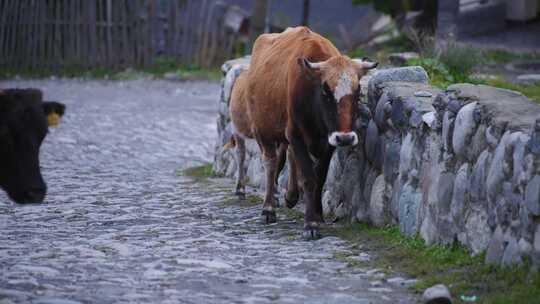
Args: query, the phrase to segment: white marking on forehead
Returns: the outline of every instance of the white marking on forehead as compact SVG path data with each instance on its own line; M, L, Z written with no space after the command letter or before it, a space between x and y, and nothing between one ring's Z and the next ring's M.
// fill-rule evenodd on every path
M346 71L342 73L339 79L336 87L334 91L334 96L337 103L341 100L341 98L347 95L351 95L352 93L352 78L351 74Z

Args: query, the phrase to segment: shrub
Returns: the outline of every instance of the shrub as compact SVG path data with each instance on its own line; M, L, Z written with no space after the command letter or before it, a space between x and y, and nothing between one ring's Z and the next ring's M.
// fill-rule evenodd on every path
M435 86L443 88L455 81L455 79L446 66L440 61L434 58L421 57L417 59L412 59L407 62L407 65L412 66L422 66L427 72L432 84Z
M470 81L470 75L474 67L479 64L482 64L484 61L479 51L468 47L460 46L454 43L450 43L442 49L439 56L439 60L446 66L456 82L463 82Z

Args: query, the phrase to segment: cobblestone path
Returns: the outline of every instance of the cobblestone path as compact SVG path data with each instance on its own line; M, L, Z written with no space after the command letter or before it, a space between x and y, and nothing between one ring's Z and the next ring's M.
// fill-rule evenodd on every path
M413 303L417 300L398 284L402 279L385 280L385 275L373 269L352 268L334 258L338 254L354 253L359 260L368 258L337 238L329 237L308 243L299 238L301 223L281 216L278 224L267 226L258 223L260 207L230 204L232 181L195 182L178 174L181 169L212 160L219 84L206 82L179 83L151 80L113 81L41 80L0 82L0 87L35 87L43 89L47 100L58 100L67 103L67 114L60 127L51 131L42 147L41 156L44 177L49 187L46 203L39 205L14 205L0 192L0 303L366 303Z

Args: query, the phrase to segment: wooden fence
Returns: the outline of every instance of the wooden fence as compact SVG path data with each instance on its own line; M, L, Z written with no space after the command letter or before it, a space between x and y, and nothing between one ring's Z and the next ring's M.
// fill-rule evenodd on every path
M238 10L216 0L0 0L0 67L19 68L58 68L67 66L120 68L130 66L148 66L159 56L170 56L184 64L193 64L205 67L217 64L232 56L233 47L238 36L238 28L226 27L225 17Z

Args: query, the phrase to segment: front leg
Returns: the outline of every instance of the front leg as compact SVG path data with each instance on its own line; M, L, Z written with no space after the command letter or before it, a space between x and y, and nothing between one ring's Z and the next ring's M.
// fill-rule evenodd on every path
M322 192L327 176L329 165L335 148L331 146L326 144L323 152L319 160L316 165L317 181L317 186L315 196L316 197L315 204L315 210L321 218L323 218L322 197Z
M314 166L305 143L301 136L297 135L293 135L290 139L295 161L297 165L299 182L303 190L306 205L304 227L304 237L311 239L315 239L320 237L319 227L321 222L323 221L321 214L317 210L316 204L317 198L317 178Z

